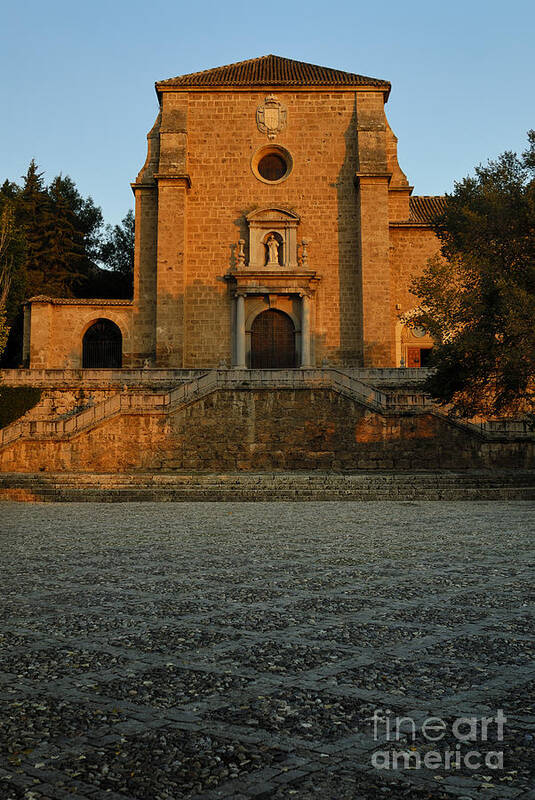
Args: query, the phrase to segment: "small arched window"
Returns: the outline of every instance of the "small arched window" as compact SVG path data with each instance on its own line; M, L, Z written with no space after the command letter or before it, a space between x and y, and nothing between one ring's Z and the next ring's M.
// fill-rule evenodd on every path
M102 318L97 320L86 332L83 338L83 351L82 364L83 368L95 369L104 368L122 368L122 335L118 326L110 320Z

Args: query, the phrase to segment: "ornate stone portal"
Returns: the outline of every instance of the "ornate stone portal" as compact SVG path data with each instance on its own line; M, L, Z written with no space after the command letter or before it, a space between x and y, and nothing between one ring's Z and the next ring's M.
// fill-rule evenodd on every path
M319 279L315 271L308 269L306 246L309 241L303 240L300 260L298 256L297 232L300 218L295 212L286 209L269 207L254 210L246 216L249 232L248 261L246 258L243 239L239 239L237 269L225 275L230 284L235 303L233 318L233 367L246 368L259 361L258 354L254 352L255 338L252 334L254 324L257 317L267 311L277 311L285 315L293 327L295 338L296 366L309 367L312 362L311 330L312 302Z

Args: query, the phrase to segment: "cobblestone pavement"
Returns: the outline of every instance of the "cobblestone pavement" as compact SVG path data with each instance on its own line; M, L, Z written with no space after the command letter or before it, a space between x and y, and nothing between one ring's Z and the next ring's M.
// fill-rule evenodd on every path
M535 799L535 586L533 580L535 503L387 502L304 503L56 504L2 504L0 523L3 572L0 638L0 800L133 800L174 800L178 798L316 798L338 800L378 798L486 798ZM406 716L399 741L388 739L378 712L394 729L395 717ZM481 717L495 717L500 708L507 718L501 739L496 721L487 724L486 740ZM460 741L471 732L470 722L456 723L459 717L474 718L475 741ZM432 730L421 726L429 716L439 717ZM377 769L401 757L399 769Z

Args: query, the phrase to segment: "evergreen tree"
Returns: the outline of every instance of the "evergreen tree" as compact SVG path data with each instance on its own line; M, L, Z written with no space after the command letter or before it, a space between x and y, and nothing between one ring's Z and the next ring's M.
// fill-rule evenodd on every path
M46 226L47 208L49 201L48 195L43 179L43 173L39 171L33 158L23 179L23 186L18 195L17 206L17 217L23 231L26 243L26 253L25 264L27 296L46 292L47 239Z
M48 190L48 200L43 207L43 215L45 239L44 243L46 250L46 277L47 293L57 296L74 296L77 285L83 282L87 269L87 258L84 246L84 237L78 222L77 216L68 198L63 192L64 186L60 177L56 177L51 183Z
M63 198L74 215L77 232L82 236L85 259L92 265L98 260L101 246L103 219L101 208L95 205L91 197L83 198L77 189L75 184L69 176L58 175L54 180L50 188L55 187L55 192Z
M18 195L18 217L25 233L27 244L26 270L27 276L27 297L38 294L72 297L84 293L84 283L93 277L100 248L101 231L103 222L101 209L95 206L91 198L82 198L70 176L57 175L47 187L33 159L25 176L23 186Z

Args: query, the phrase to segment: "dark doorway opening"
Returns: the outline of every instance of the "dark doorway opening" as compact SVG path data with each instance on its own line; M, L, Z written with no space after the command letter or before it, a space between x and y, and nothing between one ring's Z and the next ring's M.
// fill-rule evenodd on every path
M425 348L409 347L407 351L407 367L414 368L426 367L429 365L432 349L431 347Z
M420 355L420 367L428 367L429 365L432 353L432 348L421 348Z
M118 326L110 320L104 319L99 319L87 330L83 338L83 351L82 364L83 368L95 369L102 368L122 368L122 335Z
M270 309L259 314L254 321L251 330L251 368L265 369L288 368L296 368L295 328L290 317L283 312L274 309Z

